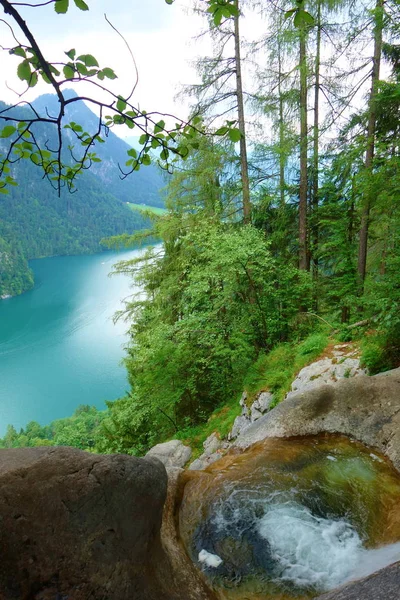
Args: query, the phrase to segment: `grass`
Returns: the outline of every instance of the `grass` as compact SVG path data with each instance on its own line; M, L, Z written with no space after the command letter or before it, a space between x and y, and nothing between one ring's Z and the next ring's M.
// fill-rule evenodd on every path
M290 389L291 384L299 370L312 362L321 355L330 341L327 333L314 333L298 344L286 343L279 344L267 354L262 354L249 370L244 382L244 388L247 392L250 405L259 392L268 390L274 394L274 406L279 403ZM222 439L226 438L233 425L235 418L241 414L241 407L239 403L240 396L235 395L223 405L215 409L207 421L195 427L187 428L177 433L173 437L181 440L192 448L193 452L192 460L196 458L203 453L203 443L209 435L216 431Z
M157 215L161 216L165 214L166 214L167 210L163 208L145 205L144 204L128 203L129 208L133 210L143 212L143 211L148 212L148 211Z
M197 458L203 453L203 443L214 431L218 432L221 439L226 438L233 425L235 418L241 414L241 407L239 403L240 396L234 396L225 404L215 409L206 422L195 427L187 428L174 435L174 439L179 439L192 448L193 452L191 461Z
M282 400L290 389L291 384L297 374L301 369L317 359L322 353L329 342L327 333L314 333L298 344L286 343L278 344L270 353L260 355L258 359L250 369L244 383L244 387L248 394L248 400L250 404L259 392L264 391L269 391L273 393L274 397L273 404L274 406Z

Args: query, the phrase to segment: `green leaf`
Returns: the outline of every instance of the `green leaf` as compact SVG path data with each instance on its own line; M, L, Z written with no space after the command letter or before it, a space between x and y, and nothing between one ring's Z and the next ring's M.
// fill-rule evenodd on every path
M171 4L175 1L173 0L165 0L165 2L169 5L173 5Z
M1 138L7 138L17 131L15 127L11 125L7 125L1 130L0 135Z
M74 2L77 8L83 11L86 11L90 9L84 0L74 0Z
M84 76L85 76L88 74L88 70L86 66L80 62L77 62L76 64L76 68L79 73Z
M56 13L59 14L65 14L68 10L69 4L69 0L56 0L54 7Z
M165 122L164 120L160 120L155 126L154 128L154 132L155 134L160 132L164 130L165 128Z
M226 134L229 130L230 129L226 126L224 126L220 128L215 132L215 135L221 136L226 135Z
M217 9L214 14L213 19L214 23L216 26L220 25L223 16L222 9Z
M127 151L127 153L128 155L134 158L137 158L137 151L133 148L132 148Z
M116 105L116 109L121 112L123 112L125 109L127 105L125 100L120 96L119 95L118 100Z
M298 9L296 13L293 22L295 27L297 27L310 26L314 24L314 19L311 14L306 11L302 9Z
M78 56L76 60L79 61L83 62L87 67L92 67L94 66L98 68L99 64L97 60L94 56L89 54L84 54L86 55L82 55Z
M104 67L101 71L104 76L105 77L111 79L116 79L117 77L117 76L113 70L114 69L112 69L108 67Z
M18 65L17 72L18 77L22 80L29 81L29 80L31 76L31 71L29 61L26 59L23 61Z
M49 63L49 69L51 73L57 76L61 75L60 74L60 71L53 65Z
M44 71L40 71L40 75L41 73L42 79L46 82L44 83L51 84L51 82L49 78Z
M167 160L169 156L169 152L167 148L163 148L165 149L160 153L160 159L163 160Z
M74 49L72 49L67 52L64 53L72 60L74 60L76 52L76 50Z
M22 58L26 58L26 53L24 49L20 46L17 46L9 51L9 54L18 56Z
M143 145L148 141L149 137L147 134L142 134L139 139L139 144L142 145Z
M232 128L234 129L230 129L228 135L230 140L235 143L240 141L241 137L241 133L239 129L237 128Z
M151 163L151 157L147 154L145 154L142 159L142 164L146 166L150 165Z
M295 12L296 14L297 8L293 8L285 12L285 14L284 19L286 20L290 18Z
M35 87L38 81L38 76L36 72L32 72L31 76L28 83L29 87Z
M63 68L63 72L66 79L73 79L75 73L73 68L69 65L65 65Z

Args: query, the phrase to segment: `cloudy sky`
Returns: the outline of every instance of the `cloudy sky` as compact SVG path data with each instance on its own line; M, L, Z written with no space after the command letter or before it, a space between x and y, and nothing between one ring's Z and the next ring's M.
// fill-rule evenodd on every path
M162 0L86 0L91 10L83 13L73 5L66 15L57 15L52 6L19 9L45 53L46 58L52 61L65 60L63 52L75 47L77 54L90 53L96 57L101 67L108 66L114 69L119 79L112 83L113 91L126 96L131 89L135 78L132 62L124 43L105 21L104 14L125 37L135 57L139 72L139 82L135 92L135 102L147 111L158 110L186 116L187 106L173 99L183 83L194 83L196 75L192 65L193 60L205 50L205 43L193 42L193 37L202 27L202 21L188 11L190 0L177 0L170 6ZM15 71L20 59L9 56L7 52L1 52L0 99L13 104L19 97L6 86L20 93L26 88L18 79ZM14 45L5 24L0 24L0 42L3 47ZM32 99L51 90L43 83L28 92L27 99ZM24 37L18 33L17 37L22 41ZM41 0L29 0L39 4Z

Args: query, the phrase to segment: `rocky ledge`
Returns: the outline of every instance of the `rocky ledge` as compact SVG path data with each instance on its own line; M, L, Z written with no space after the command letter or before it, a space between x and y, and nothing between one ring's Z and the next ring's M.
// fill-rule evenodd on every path
M292 395L245 430L234 442L236 447L246 448L254 443L270 437L285 437L315 435L325 432L332 433L340 433L358 440L369 446L377 448L389 458L400 472L400 368L373 376L360 376L350 379L343 379L332 385L327 384Z

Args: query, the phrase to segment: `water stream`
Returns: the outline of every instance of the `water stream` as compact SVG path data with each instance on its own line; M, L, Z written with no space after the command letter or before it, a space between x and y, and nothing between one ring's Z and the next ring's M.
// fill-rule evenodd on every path
M400 477L388 461L376 452L356 442L340 436L323 436L315 438L271 439L256 445L245 453L228 456L201 473L188 473L180 514L180 533L190 557L203 571L221 598L246 600L267 599L308 598L338 586L349 580L361 577L400 559Z

